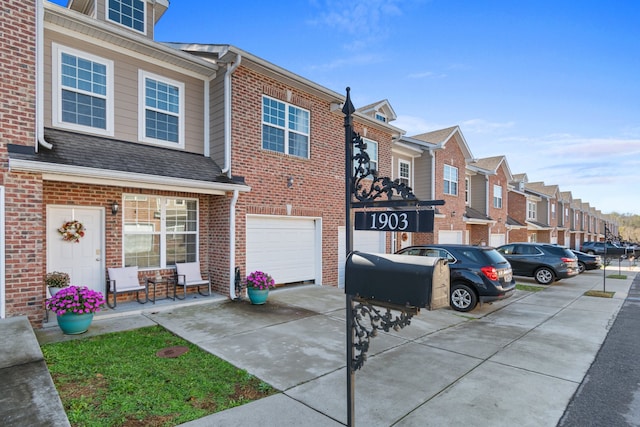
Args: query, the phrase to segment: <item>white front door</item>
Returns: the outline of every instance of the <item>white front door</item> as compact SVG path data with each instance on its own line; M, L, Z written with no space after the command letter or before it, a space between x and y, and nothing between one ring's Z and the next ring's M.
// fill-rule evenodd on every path
M105 289L104 233L104 208L57 206L47 206L47 272L59 271L69 273L71 280L71 285L82 286L104 293ZM73 220L81 222L85 229L85 235L78 242L64 241L58 230L64 223Z

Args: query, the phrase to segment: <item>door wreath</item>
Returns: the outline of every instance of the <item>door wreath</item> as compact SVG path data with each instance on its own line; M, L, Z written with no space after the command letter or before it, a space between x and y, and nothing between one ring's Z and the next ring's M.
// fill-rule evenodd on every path
M60 235L61 233L63 241L68 241L78 243L81 237L84 237L85 233L85 229L82 223L76 220L66 222L57 230Z

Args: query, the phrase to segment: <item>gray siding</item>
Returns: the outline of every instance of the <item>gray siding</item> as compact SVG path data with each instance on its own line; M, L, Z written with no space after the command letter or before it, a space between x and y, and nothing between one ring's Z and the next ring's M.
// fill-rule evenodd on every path
M221 69L214 80L210 82L210 113L209 118L210 130L210 156L219 166L224 167L224 76L225 72Z
M486 176L482 175L472 175L470 181L470 207L471 207L487 215L487 185Z
M414 165L414 176L413 191L419 200L431 200L434 198L431 191L432 179L432 156L426 151L421 157L415 158Z
M123 54L121 50L116 52L98 44L92 44L90 39L79 40L49 30L46 34L44 58L45 114L45 126L53 127L52 114L52 109L57 107L52 106L52 42L114 61L114 138L132 142L140 142L138 138L138 72L141 70L183 83L185 87L184 101L185 105L185 150L203 155L204 145L204 80L196 78L145 60L139 55L132 56Z

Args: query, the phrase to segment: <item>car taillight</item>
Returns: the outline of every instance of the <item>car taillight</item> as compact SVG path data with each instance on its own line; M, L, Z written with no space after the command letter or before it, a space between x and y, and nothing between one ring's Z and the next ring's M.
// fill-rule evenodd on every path
M575 261L575 259L574 258L562 257L561 260L565 263L574 263Z
M489 280L496 281L498 280L498 273L495 267L491 266L485 266L480 268L483 273Z

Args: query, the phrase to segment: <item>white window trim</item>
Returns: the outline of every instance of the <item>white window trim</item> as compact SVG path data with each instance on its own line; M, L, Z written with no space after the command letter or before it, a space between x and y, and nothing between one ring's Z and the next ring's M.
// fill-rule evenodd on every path
M398 163L398 178L401 179L406 179L407 181L406 185L410 188L413 180L412 177L412 172L411 163L408 161L399 158ZM408 172L408 176L403 178L402 173L402 165L406 165L407 167Z
M365 152L369 155L370 165L371 167L371 162L373 162L375 166L372 170L379 171L379 145L376 141L366 138L362 138L364 143L367 144L367 149L365 149ZM376 148L375 152L376 154L376 158L374 159L371 158L371 154L369 150L368 151L369 146L375 146Z
M114 136L114 62L110 60L75 49L61 45L57 43L52 43L52 125L55 127L78 131L107 136ZM64 53L78 57L105 65L107 74L106 112L106 129L65 122L62 119L62 98L61 93L62 89L61 56Z
M530 220L536 220L537 218L537 204L534 202L528 201L527 204L527 219Z
M465 190L464 188L465 194L465 204L468 206L470 206L471 190L471 186L470 177L466 176L465 177Z
M173 148L185 148L185 84L159 75L142 70L139 70L138 89L138 137L140 141L156 145ZM145 137L146 124L145 81L147 78L171 85L179 88L179 113L178 122L179 130L178 143L159 139Z
M502 209L503 205L502 186L494 184L493 193L494 191L493 200L493 207L498 209ZM500 206L497 206L497 201L499 200L500 202ZM499 197L496 195L498 192L498 188L500 193Z
M452 196L458 196L459 194L459 187L458 183L459 177L459 173L458 168L451 165L445 164L444 163L443 170L443 194L449 195ZM451 169L456 171L456 175L457 177L456 181L453 181L446 179L444 171L448 168L452 168ZM449 185L449 190L450 192L445 192L444 182L448 182L452 183L455 182L456 186L455 184L456 191L455 193L451 192L451 187L453 186Z
M143 14L143 31L140 31L134 28L113 20L109 18L109 0L105 0L105 20L111 23L121 27L136 32L136 33L146 35L147 33L147 0L143 0L144 7Z
M166 221L166 204L167 200L178 200L176 199L195 201L197 218L196 223L197 229L195 233L196 237L196 262L199 262L201 230L200 217L200 203L199 199L186 197L172 196L148 195L150 197L155 197L160 199L161 213L160 230L147 234L142 234L151 236L157 234L160 236L160 267L149 267L141 268L141 271L146 270L155 270L173 267L167 264L166 255L167 248L166 241L167 232ZM147 195L135 194L123 194L121 202L123 217L125 214L125 197L132 196L143 198ZM122 235L122 265L125 265L125 250L124 243L125 239L124 224L123 220Z
M261 140L260 145L261 149L268 151L280 153L280 152L263 147L264 137L262 133L262 125L284 130L284 145L282 154L289 156L300 158L309 159L311 158L311 111L307 109L291 103L272 97L266 95L262 95L261 102L261 110L260 114L261 122ZM264 121L264 99L270 99L285 105L285 121L284 128L275 124ZM309 128L307 133L293 130L289 128L289 107L293 107L307 112L309 116ZM293 133L295 134L307 136L307 156L304 157L289 153L289 133Z

